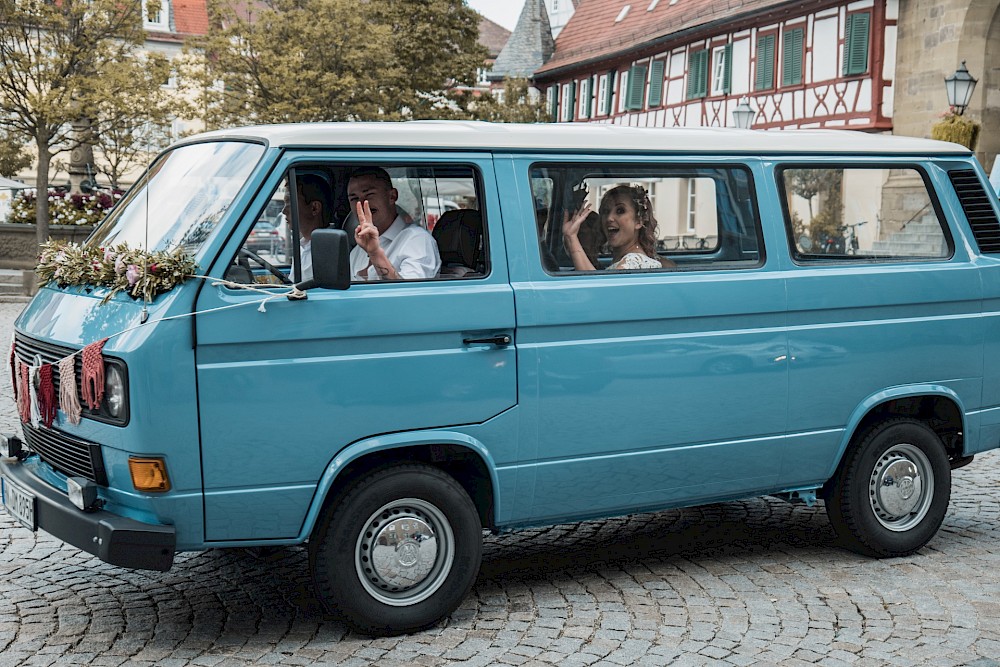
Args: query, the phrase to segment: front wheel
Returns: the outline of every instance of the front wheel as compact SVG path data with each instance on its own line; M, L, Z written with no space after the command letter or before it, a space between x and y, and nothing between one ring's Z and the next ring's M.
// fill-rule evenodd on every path
M341 500L323 511L309 545L310 565L317 595L329 612L337 614L356 630L368 634L381 635L411 632L428 627L454 611L468 594L478 574L482 550L482 529L478 512L465 490L450 475L430 466L414 464L397 466L376 472L355 482Z
M937 434L920 421L906 419L893 419L875 425L862 437L857 446L848 451L832 483L826 502L826 509L832 524L849 548L860 553L880 557L908 556L927 544L939 529L949 504L951 483L950 466L944 446Z

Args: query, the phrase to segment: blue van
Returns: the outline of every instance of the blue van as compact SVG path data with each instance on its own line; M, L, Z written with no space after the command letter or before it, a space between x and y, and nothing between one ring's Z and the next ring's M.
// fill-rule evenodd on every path
M970 152L953 144L839 131L758 131L418 122L394 124L312 124L244 128L198 135L165 150L86 243L91 248L137 247L186 253L199 272L149 300L59 278L45 285L17 321L11 360L17 378L41 391L41 367L74 357L76 394L86 391L78 351L102 340L103 397L72 419L64 403L49 424L24 411L23 437L3 437L0 471L5 509L30 530L41 529L107 562L123 567L168 570L176 552L222 547L307 544L316 597L358 630L376 634L412 631L435 623L456 609L478 576L483 529L495 532L771 494L808 504L821 499L846 547L881 558L910 554L934 538L949 504L951 472L1000 441L1000 221L985 174ZM258 222L283 230L282 242L266 247L248 242ZM400 260L401 229L421 249ZM377 192L362 191L359 174L375 175ZM427 203L446 200L459 208L442 212ZM371 274L383 255L393 265ZM376 223L388 214L396 233ZM278 222L273 201L287 202ZM408 271L424 259L424 276Z

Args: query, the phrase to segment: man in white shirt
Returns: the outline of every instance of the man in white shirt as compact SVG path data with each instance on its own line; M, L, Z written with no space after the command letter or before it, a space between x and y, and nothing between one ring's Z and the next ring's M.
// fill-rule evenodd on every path
M399 193L392 186L390 175L383 169L378 167L361 167L350 174L347 191L350 203L356 210L359 222L355 232L356 247L350 252L352 280L414 280L434 278L440 272L441 262L437 246L431 234L418 224L408 224L397 214L396 203Z
M296 180L298 196L297 207L299 217L301 276L298 281L312 280L311 234L317 229L329 227L332 216L332 191L325 178L316 174L305 173L297 175ZM289 195L286 191L284 213L286 220L291 220ZM292 272L293 280L295 275L293 266Z

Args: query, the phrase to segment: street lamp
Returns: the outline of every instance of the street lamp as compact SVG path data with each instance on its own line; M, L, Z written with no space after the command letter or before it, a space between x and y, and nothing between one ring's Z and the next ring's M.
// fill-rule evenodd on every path
M733 121L736 127L743 129L750 129L757 114L757 110L750 106L748 98L744 97L732 112Z
M955 109L958 115L962 115L968 106L975 87L978 80L971 76L967 69L965 61L962 61L961 65L957 71L945 79L945 84L949 105Z

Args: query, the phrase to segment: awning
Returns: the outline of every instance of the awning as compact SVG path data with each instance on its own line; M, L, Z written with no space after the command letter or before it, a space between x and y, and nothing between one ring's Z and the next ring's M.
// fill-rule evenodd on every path
M9 179L0 176L0 189L7 189L14 190L23 189L27 189L32 186L29 186L22 182L16 181Z

